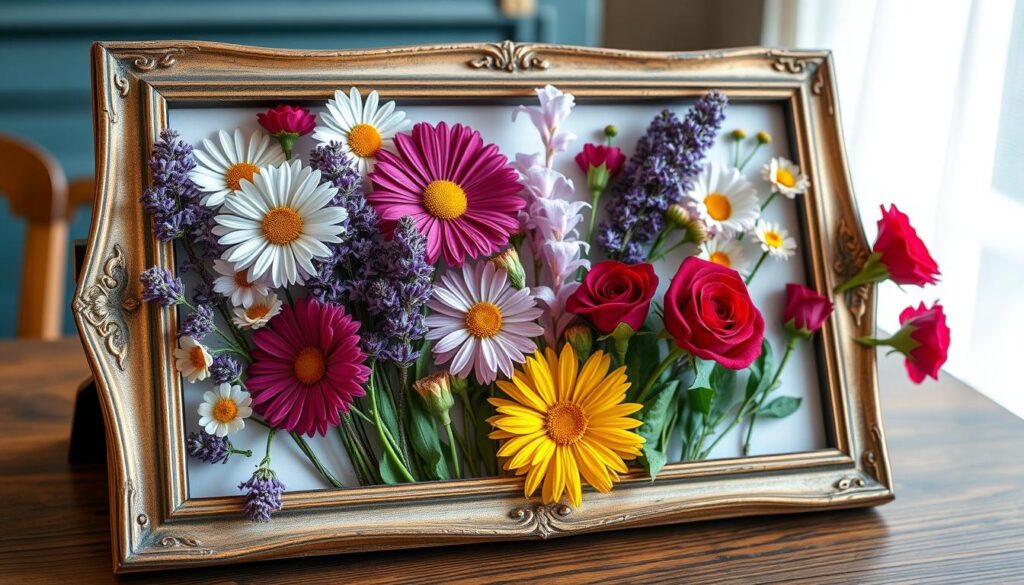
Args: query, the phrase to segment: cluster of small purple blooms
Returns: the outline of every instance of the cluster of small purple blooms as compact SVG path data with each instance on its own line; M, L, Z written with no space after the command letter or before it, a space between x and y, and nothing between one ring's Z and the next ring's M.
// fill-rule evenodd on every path
M310 293L321 301L353 306L362 322L361 337L363 350L373 359L390 362L406 367L414 363L419 356L419 346L427 331L424 321L424 307L432 292L433 269L426 261L426 240L409 217L399 221L390 240L385 240L378 227L378 214L366 201L360 177L338 143L317 146L310 156L310 167L321 171L323 179L340 190L333 204L347 209L349 218L348 235L341 243L331 245L332 255L317 266L319 272L306 282Z
M239 484L239 490L246 490L244 506L244 512L249 519L254 522L269 522L273 513L280 510L282 506L281 496L286 488L285 484L278 479L276 474L269 466L269 462L266 458L248 480Z
M173 275L168 269L154 266L142 272L140 279L142 286L142 299L146 302L154 302L166 307L185 303L184 287L180 278Z
M186 449L190 456L211 464L226 463L231 454L238 452L227 437L219 437L208 433L204 430L190 433L186 439Z
M718 91L711 91L699 99L681 122L671 110L664 110L652 121L614 187L608 208L608 216L616 220L602 222L596 239L608 257L628 263L642 262L646 259L647 249L664 227L665 213L670 205L680 202L701 170L703 160L711 147L725 117L726 97Z

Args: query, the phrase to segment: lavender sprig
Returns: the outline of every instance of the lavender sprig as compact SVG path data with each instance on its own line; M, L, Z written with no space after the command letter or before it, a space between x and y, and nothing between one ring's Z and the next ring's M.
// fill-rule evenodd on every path
M172 306L186 303L183 284L180 278L176 277L168 270L160 267L154 266L142 272L140 276L140 281L142 285L142 299L147 302L156 302L164 306Z
M703 95L681 121L670 110L664 110L653 119L645 134L638 142L634 153L614 187L608 208L608 216L616 220L601 222L597 242L609 257L629 263L641 262L646 258L647 250L664 226L664 215L670 205L680 202L699 172L707 151L713 145L715 136L723 121L727 98L716 90Z
M179 331L179 336L188 336L200 341L215 329L214 316L214 310L209 304L198 304L193 311L185 320Z
M237 379L242 373L242 364L235 358L226 354L221 354L214 357L209 368L210 378L214 384L230 383Z
M204 430L197 432L190 433L186 439L186 449L189 455L210 464L226 463L232 454L240 454L247 457L251 457L251 450L239 450L235 449L229 439L209 434Z

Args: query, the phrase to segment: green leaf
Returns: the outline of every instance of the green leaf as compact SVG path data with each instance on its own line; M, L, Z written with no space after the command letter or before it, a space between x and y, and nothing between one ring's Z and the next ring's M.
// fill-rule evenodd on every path
M650 375L658 366L661 358L658 335L636 335L630 342L626 356L627 376L632 383L628 395L628 400L634 399L645 383Z
M449 469L445 459L445 451L442 447L438 434L438 427L435 419L426 411L422 402L417 396L409 396L409 423L408 434L410 445L422 461L424 470L430 479L439 480L451 479Z
M478 417L473 426L475 437L466 437L466 442L475 440L484 463L489 472L498 473L496 453L497 447L497 442L487 436L493 429L486 419L496 414L494 407L488 402L489 392L485 389L481 389L470 396L475 413Z
M695 360L696 369L695 372L695 377L688 391L688 399L692 408L696 411L704 415L710 414L715 396L715 391L712 385L711 375L715 368L716 362L709 360L703 360L699 358Z
M737 371L716 364L710 379L711 387L715 389L716 395L712 409L712 413L717 417L724 416L731 406L734 398L737 387L736 381L737 375Z
M432 363L432 342L428 341L425 341L420 348L420 353L419 357L415 363L414 372L415 375L414 380L418 380L426 376L429 368Z
M802 399L798 397L788 396L779 396L764 406L758 413L759 416L771 418L784 418L794 413L800 406Z
M382 481L386 484L394 484L403 483L400 472L395 469L390 459L386 456L380 457L379 469Z
M750 372L745 391L745 397L748 401L754 396L763 393L767 388L771 381L771 377L774 369L774 364L773 351L767 338L765 338L762 344L762 351L758 358L749 366L748 371Z
M653 480L667 461L667 457L663 450L664 446L660 444L660 438L673 400L678 390L678 381L674 380L663 385L657 389L655 394L648 399L640 413L640 418L644 424L638 428L637 433L646 440L642 448L643 456L640 460L641 465Z

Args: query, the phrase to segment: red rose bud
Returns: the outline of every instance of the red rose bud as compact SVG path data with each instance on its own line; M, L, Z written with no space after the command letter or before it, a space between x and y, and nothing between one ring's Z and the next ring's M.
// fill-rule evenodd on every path
M878 223L878 233L872 253L859 273L838 287L836 293L842 292L863 284L882 281L887 279L901 285L911 285L922 286L936 283L940 273L937 264L909 221L908 217L897 209L896 205L891 205L888 211L882 206L882 217Z
M604 191L611 179L618 175L621 171L625 158L621 151L618 147L590 144L586 144L581 152L576 155L575 160L580 168L587 174L588 187L592 193L599 193Z
M566 310L587 320L603 335L611 335L621 323L628 325L634 332L641 328L647 316L652 298L658 285L658 279L651 264L629 265L621 262L608 260L596 264L587 274L583 282L567 300Z
M664 317L666 329L680 348L702 359L715 361L727 368L740 370L747 367L760 355L765 325L763 317L754 304L742 279L736 271L691 255L682 262L664 297Z
M808 337L820 329L825 320L829 317L833 310L833 303L826 297L805 286L789 282L786 287L786 303L783 313L784 326L790 334Z
M269 133L277 138L286 154L286 158L291 159L292 148L296 139L300 136L312 132L315 126L315 117L305 108L281 104L262 113L257 114L258 123Z
M905 365L910 379L919 385L928 375L936 380L940 368L947 360L950 337L950 332L942 306L937 302L929 309L922 303L916 308L908 307L900 315L901 330L888 339L864 338L857 339L860 343L870 346L888 346L906 356Z

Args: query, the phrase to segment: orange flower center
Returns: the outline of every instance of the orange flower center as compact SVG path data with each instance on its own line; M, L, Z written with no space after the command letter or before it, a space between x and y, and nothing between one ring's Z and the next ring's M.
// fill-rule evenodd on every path
M205 355L202 347L196 346L191 349L189 355L191 363L195 369L200 370L205 369L207 366Z
M710 254L709 258L711 262L727 267L731 267L731 262L730 257L726 253L719 251L715 251Z
M782 168L778 168L776 172L776 182L782 185L790 188L794 186L796 182L796 180L793 174L787 170Z
M242 179L252 182L255 175L259 173L259 166L248 162L239 162L228 168L225 174L225 180L228 188L236 191L241 189L240 182Z
M728 197L716 192L708 195L704 198L704 203L710 216L717 221L722 221L728 219L731 215L731 203Z
M306 347L297 353L294 363L294 372L297 379L302 383L307 385L311 385L316 383L323 379L326 369L326 364L324 356L320 349L315 347Z
M487 302L478 302L472 306L466 315L465 322L467 330L473 335L478 338L487 338L495 336L501 329L503 320L501 311L495 304Z
M782 236L779 232L770 230L764 232L763 237L764 243L770 247L775 248L779 248L783 246L784 241Z
M446 180L434 180L425 187L422 196L422 204L429 214L439 219L446 220L453 220L464 214L467 208L468 201L465 191L456 183Z
M250 288L251 284L248 279L247 272L243 270L235 273L234 277L234 281L237 287L242 288Z
M348 144L352 152L356 155L362 158L373 157L381 147L382 142L382 138L379 132L374 126L363 123L355 126L348 132Z
M550 439L559 445L569 445L573 444L583 437L587 429L589 418L581 406L568 402L560 402L551 407L546 414L545 423L545 431Z
M246 309L246 316L251 320L257 320L266 316L270 310L270 306L262 303L257 303Z
M212 410L213 417L218 421L222 423L226 423L231 421L236 417L238 410L236 403L232 400L228 398L222 398L215 404Z
M269 211L264 217L262 227L265 238L270 242L276 245L286 245L298 239L302 232L304 221L297 211L289 207L278 207Z

